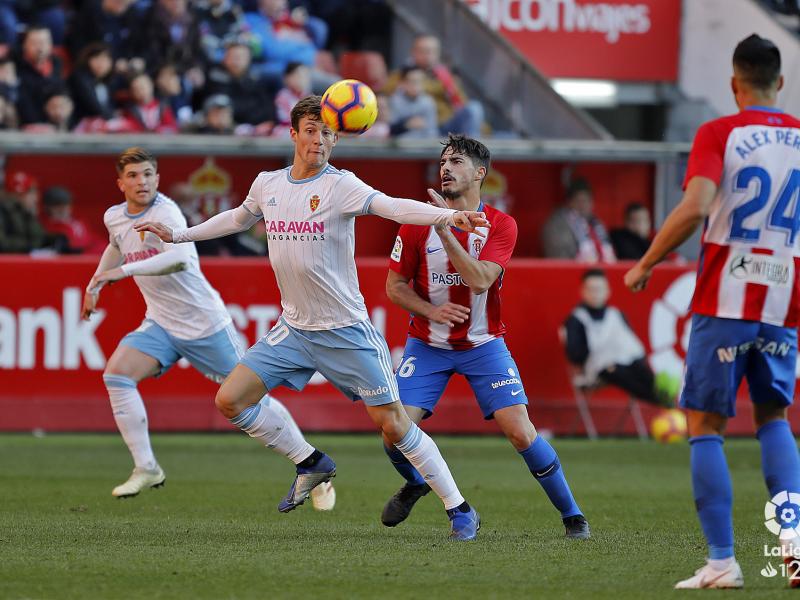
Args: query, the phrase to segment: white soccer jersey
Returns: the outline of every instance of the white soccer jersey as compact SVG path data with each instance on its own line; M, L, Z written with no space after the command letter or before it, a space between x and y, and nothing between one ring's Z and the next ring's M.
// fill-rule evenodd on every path
M191 244L188 264L185 270L167 275L133 277L142 294L147 307L146 317L154 321L172 335L181 339L197 339L209 336L225 327L231 320L219 294L209 283L200 269L196 248ZM186 228L186 221L177 205L169 198L159 193L147 209L136 215L129 215L124 202L109 208L104 215L104 223L109 232L110 243L121 251L126 263L141 261L166 251L172 244L164 242L151 232L136 232L132 227L142 218L163 223L172 228Z
M329 165L308 179L296 180L291 177L290 167L276 171L259 173L243 205L253 215L265 218L270 260L280 291L284 318L292 327L308 330L324 330L348 326L369 319L363 297L360 292L354 256L355 246L355 216L367 214L371 200L379 193L348 171L341 171Z

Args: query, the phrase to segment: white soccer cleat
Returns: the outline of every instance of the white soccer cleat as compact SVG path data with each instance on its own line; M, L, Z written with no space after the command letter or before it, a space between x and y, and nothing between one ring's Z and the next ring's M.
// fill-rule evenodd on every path
M157 488L163 486L166 478L164 472L159 465L153 470L148 470L135 468L127 481L112 490L112 496L119 498L131 497L139 494L143 489L150 488Z
M313 488L310 494L313 508L318 511L330 511L334 508L336 500L336 492L331 482L325 482Z
M693 576L676 584L674 589L734 589L743 587L743 575L739 564L734 560L723 570L716 570L709 563L697 570Z

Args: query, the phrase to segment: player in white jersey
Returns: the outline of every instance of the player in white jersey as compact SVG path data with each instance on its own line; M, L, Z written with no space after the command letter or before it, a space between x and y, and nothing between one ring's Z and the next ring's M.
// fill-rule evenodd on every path
M695 507L708 545L708 562L693 575L675 585L681 589L743 587L742 571L734 556L731 482L723 447L723 434L728 418L735 415L737 393L743 378L747 379L761 451L762 472L772 500L767 503L766 520L780 539L793 588L800 584L795 578L797 555L800 551L800 456L787 419L787 408L793 403L797 354L797 328L800 311L800 165L800 121L774 107L783 82L780 53L773 43L753 34L738 44L733 55L732 89L740 113L709 121L699 128L688 161L683 200L668 217L645 256L625 277L625 283L635 292L645 287L653 267L705 222L692 311L692 320L681 405L687 410Z
M200 269L195 244L176 245L165 243L155 235L133 230L133 224L146 215L177 227L186 227L186 221L175 203L158 192L157 160L144 149L134 147L125 151L117 160L118 185L126 200L108 209L103 218L109 233L109 242L85 294L83 316L87 320L96 308L100 291L106 284L132 275L145 300L147 309L144 321L138 329L125 336L109 360L103 376L109 395L115 421L133 457L135 466L131 477L111 492L116 497L136 496L142 489L164 485L166 475L157 462L150 444L145 407L136 386L143 378L160 376L183 356L208 378L220 382L231 371L243 353L229 315L218 293L207 281ZM271 428L263 434L263 443L298 463L306 459L315 451L304 439L288 411L275 398L265 397L262 418ZM319 509L330 510L336 497L332 487L322 485L313 499Z
M187 230L153 222L137 225L137 230L155 232L164 240L178 243L219 237L247 229L262 218L266 222L270 259L281 293L283 313L275 327L247 353L221 387L215 400L222 413L252 436L259 429L249 423L263 393L280 385L300 390L317 370L350 399L364 401L368 413L387 439L405 455L442 500L451 523L451 538L459 540L475 539L480 523L477 512L463 499L435 443L410 420L400 404L387 344L370 322L358 284L354 255L354 220L358 215L373 214L403 223L454 225L468 231L489 225L483 213L442 209L415 201L388 197L360 181L354 174L336 169L327 163L338 135L321 122L319 96L308 96L293 108L291 136L295 146L294 162L289 168L258 174L243 205ZM297 476L279 510L286 513L302 503L315 486L335 476L335 463L326 454L316 453L310 466L298 466Z

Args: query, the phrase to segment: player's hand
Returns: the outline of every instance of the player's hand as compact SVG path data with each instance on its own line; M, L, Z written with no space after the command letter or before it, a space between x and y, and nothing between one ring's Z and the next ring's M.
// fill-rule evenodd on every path
M428 189L428 194L431 199L428 203L439 208L447 209L450 208L447 204L446 200L437 192L431 188Z
M90 316L96 311L97 302L99 298L99 290L95 292L89 290L97 289L90 285L90 289L85 292L81 314L81 318L84 320L89 320Z
M171 243L173 242L173 230L162 223L156 222L144 222L134 225L134 230L138 232L151 232L158 236L163 241Z
M631 291L636 292L642 291L646 286L652 274L652 269L646 268L639 262L624 275L624 283Z
M434 306L427 316L428 320L437 323L446 325L451 328L458 324L465 322L469 318L470 308L461 305L448 302L442 305Z
M486 217L485 213L473 211L457 211L453 216L453 224L461 230L469 232L473 232L480 237L485 237L485 233L475 230L479 227L490 227L490 224ZM440 208L449 208L443 197L433 189L429 188L428 193L431 200L431 204Z

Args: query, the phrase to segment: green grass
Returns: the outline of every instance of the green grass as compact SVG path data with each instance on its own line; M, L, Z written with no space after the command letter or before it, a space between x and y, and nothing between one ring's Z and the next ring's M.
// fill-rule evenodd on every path
M477 543L448 543L448 520L433 493L421 501L409 521L391 530L378 522L383 503L401 484L374 436L310 436L310 441L336 458L338 504L332 514L316 513L308 503L290 514L280 515L275 508L293 478L291 465L242 435L155 435L152 442L168 477L167 486L128 500L113 500L109 490L129 474L129 455L117 435L0 436L0 598L532 598L630 598L678 595L670 586L700 566L705 550L692 505L686 445L662 446L630 440L587 441L558 439L555 443L578 500L591 523L595 537L586 543L565 541L559 517L506 441L498 438L438 437L439 443L466 497L482 514L483 526ZM785 593L781 578L766 579L758 573L766 564L762 547L775 539L763 526L764 491L756 442L736 439L725 444L734 479L737 554L745 574L746 591L735 596L764 597Z

